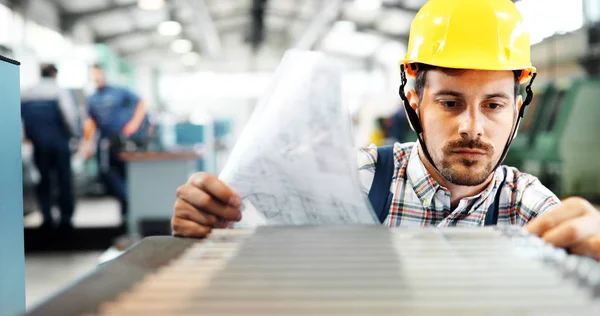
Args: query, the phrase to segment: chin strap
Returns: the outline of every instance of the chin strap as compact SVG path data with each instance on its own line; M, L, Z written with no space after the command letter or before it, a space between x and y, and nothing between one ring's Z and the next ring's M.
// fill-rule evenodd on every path
M405 88L407 81L405 70L405 65L401 65L401 84L399 88L399 94L403 102L409 120L417 136L420 145L426 158L436 171L441 174L439 170L433 161L425 143L423 136L423 129L418 114L411 106L405 94L404 88ZM533 98L533 92L531 87L537 74L534 73L530 81L526 87L526 98L519 112L515 123L512 128L510 136L504 148L501 156L497 164L492 170L496 170L505 159L517 129L519 123L524 114L525 109L531 102Z
M426 157L430 164L434 167L437 172L441 174L439 170L433 161L428 150L423 137L423 129L417 112L411 107L409 102L405 94L404 88L405 88L407 81L405 70L405 65L401 65L401 84L399 88L399 95L403 101L406 112L409 120L415 132L416 132L419 143Z
M533 92L531 87L536 77L537 73L534 73L530 81L526 87L526 97L521 107L517 116L515 124L514 124L509 138L504 148L501 156L497 164L493 170L496 170L502 163L506 157L507 154L513 139L517 131L518 126L521 119L523 118L525 109L531 102L533 98Z

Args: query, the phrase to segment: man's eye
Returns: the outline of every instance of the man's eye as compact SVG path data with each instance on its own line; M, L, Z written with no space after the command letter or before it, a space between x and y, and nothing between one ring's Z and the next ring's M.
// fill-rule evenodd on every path
M492 103L488 104L488 107L491 109L498 109L502 107L502 105L497 103Z
M442 103L445 107L449 108L453 108L459 104L455 101L442 101Z

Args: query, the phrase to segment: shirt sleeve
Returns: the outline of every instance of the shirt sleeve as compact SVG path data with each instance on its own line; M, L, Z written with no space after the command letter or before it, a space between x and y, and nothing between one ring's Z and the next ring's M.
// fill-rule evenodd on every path
M72 135L75 136L79 135L78 122L78 109L75 103L71 94L68 90L63 89L59 89L58 93L58 97L59 105L64 121Z
M135 108L136 106L139 102L141 100L139 96L132 91L128 89L125 88L123 89L125 104L122 106L127 107Z
M93 96L89 96L87 99L87 112L88 118L92 120L97 124L97 121L94 110L94 103Z
M536 177L528 176L528 179L524 179L523 181L527 181L524 185L520 201L518 205L518 213L520 217L521 223L523 225L540 215L552 210L553 208L561 203L557 196L541 183Z
M370 190L374 178L375 170L375 164L377 160L377 147L374 145L367 147L359 148L357 155L359 175L359 179L362 191L366 194L368 194Z

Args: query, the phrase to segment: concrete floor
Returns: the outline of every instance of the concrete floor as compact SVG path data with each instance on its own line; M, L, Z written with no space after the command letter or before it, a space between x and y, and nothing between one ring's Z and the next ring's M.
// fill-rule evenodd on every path
M26 305L28 310L45 300L61 289L77 280L94 269L98 263L98 259L103 252L91 251L87 252L77 252L67 253L63 252L51 253L47 252L26 254L25 262L26 268ZM121 221L118 202L110 198L103 198L99 199L78 200L73 222L76 227L87 227L118 226ZM36 227L41 224L42 218L40 213L35 212L25 217L25 227Z
M26 271L26 306L28 310L47 299L61 289L74 282L94 269L102 252L79 252L75 253L38 253L26 255L25 265Z
M121 219L118 201L111 198L95 198L93 199L85 199L77 201L76 205L76 209L72 220L75 227L98 227L117 226L121 223ZM42 217L40 212L35 212L24 217L24 227L38 227L42 222ZM53 214L57 217L58 210L53 208Z

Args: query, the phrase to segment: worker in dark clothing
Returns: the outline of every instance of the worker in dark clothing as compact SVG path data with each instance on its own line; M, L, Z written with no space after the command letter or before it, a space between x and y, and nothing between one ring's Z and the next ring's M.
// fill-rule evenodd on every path
M392 144L396 142L404 142L406 141L405 137L408 132L411 132L409 123L404 110L402 108L397 111L390 117L388 118L389 122L389 129L388 134L386 138L388 138Z
M74 202L72 182L71 159L71 151L69 145L70 138L77 134L77 109L68 91L59 88L56 82L57 70L54 65L43 66L41 71L42 79L40 83L23 92L21 110L25 136L31 141L34 149L34 161L40 173L41 178L37 190L37 194L43 216L43 223L41 228L46 229L56 228L51 212L52 204L52 185L53 173L56 178L58 190L58 203L61 215L58 228L65 229L72 228L71 220L74 210Z
M88 98L89 114L89 119L86 123L84 137L87 141L86 149L87 155L91 155L92 142L96 128L99 132L99 140L97 144L97 154L99 165L100 175L110 193L118 199L121 207L121 214L125 221L127 212L127 196L125 163L118 157L124 140L140 138L144 135L149 123L144 102L135 94L128 89L107 84L104 69L97 65L92 68L92 76L97 89L95 93Z

